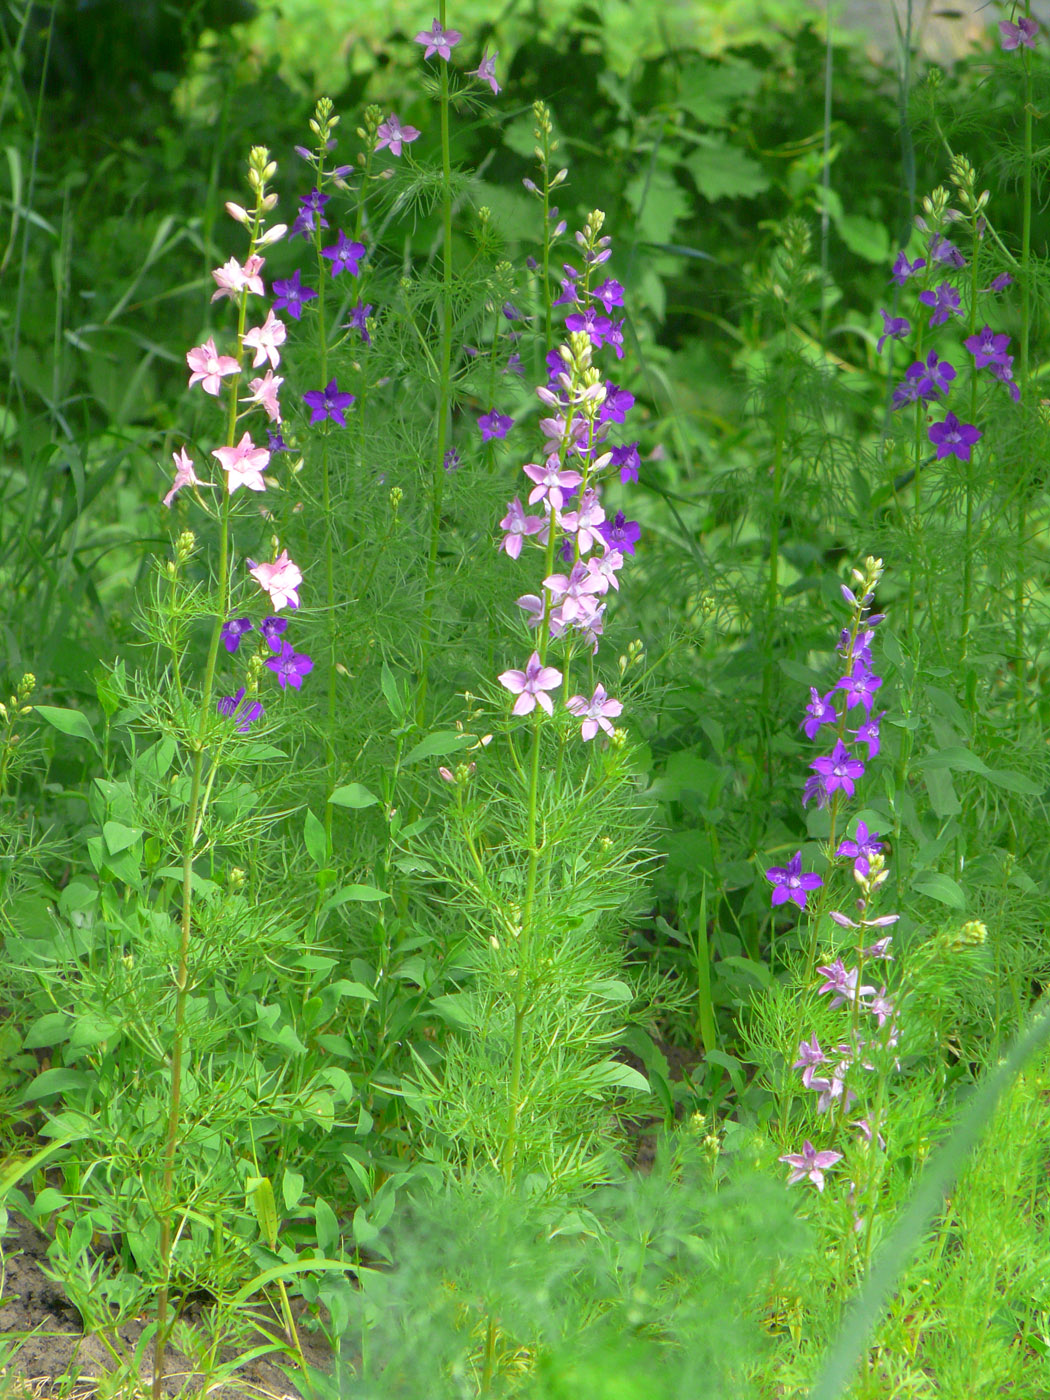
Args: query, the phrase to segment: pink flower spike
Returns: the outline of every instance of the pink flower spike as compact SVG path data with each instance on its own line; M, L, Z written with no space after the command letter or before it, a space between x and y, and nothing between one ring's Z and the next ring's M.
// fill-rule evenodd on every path
M547 692L556 688L562 681L562 673L555 668L542 665L538 653L534 651L526 664L525 670L507 670L498 677L501 684L517 697L511 712L517 715L530 714L538 704L549 715L553 714L552 702Z
M212 302L224 297L236 298L243 290L260 296L265 295L265 288L259 273L265 260L254 254L247 259L243 267L232 257L221 267L212 271L212 276L217 284L217 290L211 297Z
M480 81L488 82L494 95L498 95L501 89L495 75L495 62L498 57L498 51L494 51L492 55L488 57L486 48L483 53L479 66L476 70L469 70L468 76L476 76Z
M226 446L213 450L212 455L218 459L227 473L228 492L231 496L241 485L259 493L266 489L262 474L270 459L270 453L267 449L254 446L249 434L245 431L239 444L233 447Z
M273 369L279 368L280 356L278 347L284 343L286 338L286 327L271 309L268 313L266 320L261 327L255 327L246 332L243 338L243 345L256 351L251 367L258 369L267 359Z
M278 612L287 605L298 608L299 604L297 589L303 577L298 567L290 559L285 548L274 562L257 564L253 560L248 560L249 570L262 590L268 594L273 612Z
M270 420L278 423L282 422L277 393L284 381L283 377L274 377L272 369L268 368L264 377L257 377L249 382L250 397L241 401L263 407Z
M611 736L614 731L610 720L619 716L622 712L623 707L621 702L608 696L603 686L598 683L590 700L580 695L575 696L567 701L567 709L577 717L582 717L581 736L585 742L593 739L600 728Z
M460 42L462 36L458 31L442 29L439 20L434 18L431 31L422 31L415 36L415 42L425 46L424 58L428 60L435 51L446 61L451 59L451 49Z
M218 354L213 338L209 337L202 346L195 347L186 353L186 361L191 371L188 388L200 381L203 391L216 397L220 393L222 376L239 373L241 367L237 358Z
M402 147L415 141L420 136L420 131L409 124L402 125L398 117L393 114L378 126L375 150L389 148L392 156L399 157L402 152Z
M166 507L170 508L175 495L184 486L211 486L215 483L201 481L195 474L195 465L188 455L184 446L177 452L172 454L176 469L176 474L170 489L163 499L163 503Z

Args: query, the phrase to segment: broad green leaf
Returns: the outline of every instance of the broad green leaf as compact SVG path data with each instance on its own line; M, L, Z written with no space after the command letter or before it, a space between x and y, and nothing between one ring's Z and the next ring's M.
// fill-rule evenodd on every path
M472 736L453 731L438 731L427 736L412 748L403 760L403 767L432 757L443 756L456 752L472 742Z
M1036 782L1025 774L1010 770L1003 770L988 768L983 776L990 784L1022 795L1035 796L1041 795L1044 790L1044 785Z
M631 1066L619 1061L608 1059L595 1066L588 1076L596 1085L604 1088L619 1087L647 1094L651 1092L651 1086L645 1076Z
M315 1215L317 1243L322 1253L326 1253L339 1240L339 1229L337 1217L329 1204L322 1197L317 1197L315 1204Z
M379 802L379 798L362 785L357 783L351 783L335 789L328 799L330 803L350 808L360 809L375 805Z
M319 913L323 914L348 902L378 902L390 897L388 893L375 887L361 884L353 884L343 888L335 893L323 904Z
M956 909L965 909L965 893L955 880L942 872L922 872L912 878L912 885L918 892Z
M262 1235L271 1248L276 1248L279 1223L273 1189L269 1178L249 1176L246 1182L246 1190L254 1213Z
M101 752L91 724L82 712L59 707L36 705L35 710L46 722L59 731L72 737L83 739L90 743L97 753Z
M752 198L768 190L770 179L763 167L739 147L715 137L704 137L694 152L684 162L703 197L712 203L723 198Z
M66 1012L56 1011L44 1015L31 1026L22 1043L24 1050L56 1046L68 1040L70 1035L71 1019Z
M131 847L142 835L142 829L137 827L131 827L116 821L108 821L103 823L102 830L107 852L111 856L115 856Z
M311 810L307 809L305 817L304 830L304 839L307 850L311 858L319 870L326 867L328 859L328 844L324 825L314 814Z
M292 1210L297 1206L302 1197L304 1188L304 1178L302 1174L286 1168L282 1178L282 1195L287 1209Z
M851 252L869 262L882 265L889 261L890 247L889 232L883 224L859 215L844 214L835 221L837 232Z
M985 761L969 750L960 746L949 746L923 757L913 765L920 770L937 769L948 769L954 771L967 771L986 775L989 771Z
M37 1075L23 1091L19 1099L21 1103L31 1102L56 1094L69 1093L74 1094L81 1093L96 1080L96 1076L85 1071L64 1067L56 1067L44 1071Z
M358 982L344 979L340 979L328 986L326 990L337 994L339 998L348 997L372 1002L377 1000L376 993L366 986Z

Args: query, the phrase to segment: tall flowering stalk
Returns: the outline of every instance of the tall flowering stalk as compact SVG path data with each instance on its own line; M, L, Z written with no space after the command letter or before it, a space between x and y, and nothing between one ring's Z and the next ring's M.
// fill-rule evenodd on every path
M545 724L555 719L555 699L579 723L582 742L592 741L600 731L612 736L623 705L597 681L589 693L572 694L571 673L577 655L597 652L609 590L617 590L625 554L633 553L640 529L619 512L609 521L602 503L603 480L615 468L614 453L606 441L610 423L623 421L634 397L604 380L592 362L593 352L608 343L621 354L622 326L603 313L606 306L622 304L622 287L611 278L594 287L595 274L610 257L609 238L600 236L605 215L596 210L576 236L583 267L567 266L560 302L572 308L566 318L569 340L548 356L549 380L535 391L548 412L539 425L544 435L542 460L525 464L529 507L542 507L542 514L528 514L517 495L508 505L501 546L511 559L540 555L543 576L538 592L522 594L518 600L538 638L523 668L505 670L498 680L514 697L513 714L531 717L532 740L528 774L526 829L527 867L519 946L522 967L528 963L542 859L549 855L538 835L539 786ZM530 1008L530 990L524 977L519 977L514 1002L508 1114L501 1165L506 1181L513 1179L516 1161L525 1022ZM637 475L628 467L619 468L622 481ZM552 647L557 650L560 667L548 663Z
M261 146L250 153L248 179L256 204L251 212L232 202L227 212L248 231L249 251L243 267L233 258L212 274L217 286L212 301L228 298L238 307L233 354L220 353L212 337L188 352L189 385L220 401L225 392L225 441L210 452L226 476L222 483L201 480L185 447L173 454L177 472L163 503L172 510L177 494L190 487L199 505L217 520L219 549L214 597L215 613L201 684L198 716L187 745L191 754L188 797L183 831L180 934L174 979L176 991L170 1068L170 1092L162 1156L162 1188L159 1208L161 1283L158 1295L152 1395L159 1400L169 1326L168 1311L173 1239L174 1177L186 1056L186 1016L193 917L194 860L200 849L207 808L227 742L246 738L265 710L254 696L267 669L282 688L300 688L314 661L283 636L289 623L277 614L298 605L302 572L274 540L274 561L245 560L247 572L266 598L271 615L254 621L233 607L232 530L242 491L261 494L274 484L266 475L275 446L259 447L242 420L258 413L279 426L282 420L278 392L283 380L273 374L280 366L285 326L271 307L257 325L247 325L251 298L265 298L263 250L286 235L285 224L265 225L278 197L266 189L277 168ZM212 709L221 651L232 658L248 634L255 632L261 645L248 662L245 682L231 695L219 697ZM196 544L192 531L181 532L167 573L173 591L181 587L180 575ZM189 689L184 682L178 635L170 637L172 674L183 717L188 720ZM224 488L217 512L208 505L200 489ZM241 396L242 380L266 367L246 384L247 396Z
M826 726L835 734L831 751L812 760L802 799L829 809L830 822L826 853L833 872L837 862L850 862L852 878L860 888L855 917L832 910L828 915L833 922L856 933L856 966L847 967L841 956L815 970L823 978L818 994L831 994L833 1007L848 1006L850 1021L847 1036L829 1052L820 1045L815 1035L800 1042L794 1068L801 1071L803 1087L816 1093L819 1114L834 1108L833 1127L838 1132L858 1093L852 1082L857 1069L872 1069L870 1046L862 1031L862 1016L873 1015L881 1032L894 1013L884 986L879 990L863 981L867 964L890 958L890 938L882 935L869 944L872 932L895 924L898 915L874 915L874 901L887 877L880 834L859 821L852 835L837 840L837 824L843 800L852 798L870 760L880 753L880 722L884 712L874 713L875 697L883 682L871 668L875 629L884 617L871 612L875 590L883 572L882 561L870 557L853 574L854 587L842 586L843 597L853 610L850 621L840 634L838 649L845 657L845 673L823 696L814 687L800 726L809 740L816 740ZM813 974L821 917L826 905L829 885L823 876L803 871L801 849L786 865L767 869L774 907L791 902L811 916L811 936L805 969L807 983ZM790 1182L809 1178L822 1192L825 1172L842 1159L837 1149L817 1150L808 1138L800 1151L780 1158L791 1167ZM878 1139L882 1097L880 1088L873 1110L853 1124L869 1141ZM893 1024L882 1039L892 1044ZM811 895L819 907L808 909Z

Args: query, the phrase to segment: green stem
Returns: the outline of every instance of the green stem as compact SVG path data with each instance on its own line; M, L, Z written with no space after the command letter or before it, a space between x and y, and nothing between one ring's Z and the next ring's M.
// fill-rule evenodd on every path
M1031 317L1030 262L1032 200L1033 132L1032 80L1030 58L1027 48L1022 49L1024 74L1024 145L1022 235L1020 265L1021 317L1019 357L1019 377L1022 402L1028 403ZM1027 516L1024 485L1022 482L1017 511L1016 554L1013 607L1016 697L1016 712L1019 723L1025 712L1025 593ZM1026 3L1025 12L1028 17L1030 6Z

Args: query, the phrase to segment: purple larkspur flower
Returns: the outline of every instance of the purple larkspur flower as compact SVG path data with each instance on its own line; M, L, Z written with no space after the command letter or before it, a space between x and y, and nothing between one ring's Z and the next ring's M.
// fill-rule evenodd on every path
M982 432L973 425L961 423L953 412L949 412L943 422L932 424L928 429L928 436L931 442L935 446L937 459L942 459L953 454L961 461L966 462L970 460L972 447L982 436Z
M397 115L392 114L378 125L375 151L389 147L392 156L400 157L403 146L414 142L421 134L419 130L408 124L402 125Z
M1000 361L993 362L990 366L993 376L1006 385L1015 403L1020 401L1020 389L1013 380L1012 366L1014 357L1008 354Z
M511 559L517 560L520 556L523 540L537 534L541 543L546 540L549 523L545 518L527 515L519 499L515 497L508 505L506 516L500 522L500 527L506 532L500 546Z
M997 292L1004 289L1013 282L1013 277L1008 273L1002 273L994 279L987 290Z
M803 789L802 804L803 808L807 807L809 803L815 801L819 811L829 804L829 795L822 775L814 774L805 780Z
M287 279L274 279L273 290L277 297L272 306L275 311L286 310L292 319L300 321L303 305L318 296L316 291L301 284L301 275L299 269L295 269L291 277Z
M612 521L605 521L598 525L598 532L604 541L607 548L634 555L634 547L640 538L641 528L637 522L627 520L622 511L618 511Z
M272 456L279 452L285 452L291 450L279 431L268 430L268 438L267 449Z
M358 330L365 344L371 346L372 340L366 324L374 309L373 304L363 304L359 301L350 310L350 318L343 328L349 330Z
M879 715L867 718L855 731L850 731L854 736L858 744L866 744L868 751L867 757L870 760L878 756L881 747L880 734L880 721L886 712L882 711Z
M296 653L289 643L282 641L280 654L268 659L264 664L274 672L282 688L291 685L297 689L301 688L303 677L311 671L314 665L313 659L309 655Z
M1002 363L1007 356L1007 349L1010 337L1003 333L996 333L986 324L981 331L969 337L964 342L964 346L975 356L975 368L979 369L997 363Z
M288 626L288 619L276 616L272 616L262 620L259 625L259 629L264 639L272 651L276 652L280 650L282 645L281 636Z
M455 447L451 447L445 451L443 462L444 470L450 473L459 469L462 464L462 460L459 453Z
M293 223L289 236L291 238L300 235L308 239L312 237L316 227L327 228L328 224L323 214L323 208L331 197L321 192L318 188L314 188L308 195L301 198L299 211Z
M822 1193L825 1182L824 1172L841 1160L843 1154L830 1150L817 1151L809 1140L805 1140L801 1154L784 1154L777 1159L787 1164L792 1168L788 1181L789 1185L808 1178Z
M587 307L580 311L572 313L566 317L565 324L567 330L577 333L586 333L595 349L601 348L609 339L612 328L612 322L608 317L602 316L594 307Z
M620 481L624 484L638 481L640 466L639 445L636 441L629 444L612 447L610 455L610 464L620 472Z
M865 1010L875 1016L879 1029L895 1014L896 1007L886 996L887 989L885 983L877 992L873 992L864 1004Z
M624 305L624 288L619 282L609 277L601 284L593 289L591 294L596 300L600 301L607 314L611 316L613 309Z
M863 856L868 858L884 849L878 831L870 831L864 821L858 821L854 837L842 839L835 851L835 856L856 859Z
M917 367L922 370L923 376L924 397L931 397L926 386L931 386L935 392L948 393L950 384L956 378L956 370L950 362L938 358L936 351L931 351L925 361L917 362L913 369Z
M874 995L875 989L867 984L858 986L858 969L846 969L840 957L831 964L817 967L817 974L825 978L824 982L818 988L818 995L832 993L831 1007L834 1009L843 1004Z
M222 697L217 700L217 708L220 714L228 718L233 717L237 731L243 734L247 732L250 725L264 714L263 706L258 701L251 701L242 706L246 688L241 686L233 697Z
M600 728L611 736L614 731L611 719L619 717L623 708L621 701L608 696L603 686L598 682L590 700L581 695L572 696L566 703L566 708L575 716L582 719L581 736L584 741L592 740Z
M931 261L945 264L960 269L966 266L965 258L956 246L942 234L936 233L931 238L928 249Z
M935 288L919 292L919 301L932 310L929 323L931 327L946 323L950 315L962 315L959 293L948 283L941 283Z
M841 678L835 688L846 691L847 709L851 709L858 704L863 705L866 714L870 715L875 691L882 686L882 679L862 664L855 663L849 676Z
M229 619L223 626L220 633L221 639L227 651L232 654L237 651L242 637L254 627L251 620L247 618Z
M1001 38L1001 46L1004 51L1010 51L1015 50L1022 46L1029 48L1034 48L1039 26L1037 21L1027 16L1018 16L1016 24L1006 20L999 21L998 25Z
M822 725L835 722L839 716L832 702L834 689L822 698L815 687L811 687L811 699L805 710L805 715L800 724L809 740L814 739Z
M333 378L323 390L304 393L303 400L311 410L310 422L314 424L330 419L345 428L346 423L344 410L355 402L355 396L348 393L342 393L338 390L337 381Z
M880 313L883 319L883 333L877 342L877 353L881 353L885 344L888 339L900 339L909 334L911 330L910 322L904 317L894 317L884 308L880 308Z
M770 903L775 907L789 901L795 902L800 909L805 909L808 893L822 886L823 882L820 876L813 873L802 873L801 868L801 852L799 849L785 867L773 867L766 870L765 876L774 886Z
M495 409L478 419L478 425L481 432L483 442L495 439L504 439L514 423L513 417L501 414Z
M613 422L623 425L627 413L632 409L635 403L635 396L628 391L610 382L606 386L606 397L599 410L598 423Z
M864 775L864 765L862 761L853 757L839 738L836 743L832 753L818 758L808 766L823 777L826 790L829 794L841 789L848 797L854 796L854 782Z
M360 262L367 250L364 244L351 240L344 232L339 231L337 244L322 249L322 255L332 262L331 273L333 278L348 269L353 277L359 276Z
M926 260L918 257L912 264L907 257L906 253L902 250L897 256L892 267L891 278L899 286L903 286L910 277L915 275L926 266Z
M475 76L482 82L486 82L490 85L493 95L498 95L501 89L500 85L495 75L495 64L499 52L494 50L490 57L485 49L477 69L468 71L468 76Z
M810 1087L816 1066L827 1061L828 1057L820 1046L815 1032L807 1043L804 1039L799 1045L799 1058L792 1064L792 1069L802 1069L802 1081L806 1089Z
M577 488L584 479L579 472L562 469L557 454L551 454L543 466L532 463L526 464L523 469L525 473L535 484L528 498L528 503L532 505L544 500L549 500L555 511L563 508L568 490Z
M501 684L517 697L511 712L517 715L530 714L538 705L549 715L553 715L553 706L548 693L562 683L562 674L557 668L544 666L541 662L538 653L534 651L527 662L524 670L508 670L500 674L498 678Z
M922 402L935 396L936 389L925 373L922 362L916 362L909 367L905 374L904 380L895 387L891 398L892 408L895 411L913 403Z
M422 31L415 36L415 42L424 46L424 58L428 60L435 51L441 58L447 61L451 59L451 49L459 43L462 37L461 33L451 29L446 30L442 28L439 20L435 18L430 31Z

